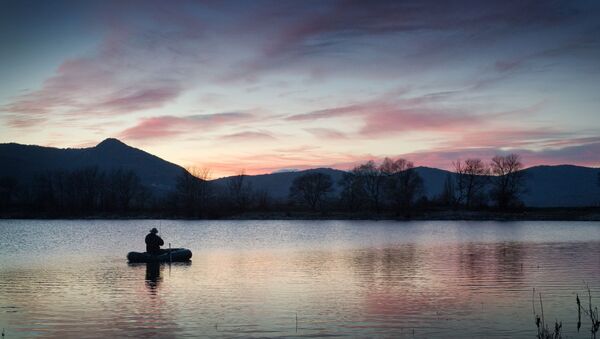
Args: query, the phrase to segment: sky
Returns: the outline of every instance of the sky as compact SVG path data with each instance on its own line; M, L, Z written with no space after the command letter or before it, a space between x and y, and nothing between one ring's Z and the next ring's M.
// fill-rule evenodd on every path
M0 143L11 142L58 147L91 147L109 136L183 166L210 169L214 178L243 172L250 174L320 167L347 169L367 160L403 157L417 165L450 169L454 160L476 157L488 160L496 154L518 153L526 166L566 164L600 167L600 1L467 1L331 1L183 1L57 1L0 0Z

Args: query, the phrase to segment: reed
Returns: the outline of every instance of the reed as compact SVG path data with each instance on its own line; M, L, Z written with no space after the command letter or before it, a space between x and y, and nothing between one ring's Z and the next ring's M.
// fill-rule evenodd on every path
M581 304L578 294L577 293L576 299L578 307L578 332L581 324L581 312L587 315L591 322L591 330L592 338L596 338L596 334L600 328L600 325L598 307L594 307L592 303L591 289L589 287L586 283L586 287L588 294L588 309L585 309Z
M535 287L533 290L532 302L533 312L535 316L535 322L537 329L537 339L558 339L562 338L562 322L555 321L554 327L554 331L551 331L549 326L546 322L544 317L543 302L541 293L539 293L539 299L541 316L536 313L535 306Z

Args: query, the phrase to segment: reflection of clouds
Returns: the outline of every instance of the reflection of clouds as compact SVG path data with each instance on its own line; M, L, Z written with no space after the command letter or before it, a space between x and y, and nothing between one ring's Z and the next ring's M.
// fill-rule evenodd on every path
M580 291L583 280L589 281L596 296L597 287L599 247L597 242L540 244L521 242L493 243L427 244L412 243L375 247L324 249L281 249L204 251L197 254L192 265L166 265L129 265L104 262L94 266L51 266L32 269L0 269L0 305L11 305L17 312L7 313L0 311L0 323L10 323L15 332L29 331L49 337L132 336L176 337L183 336L283 336L295 333L294 316L298 313L301 335L348 334L358 336L391 336L400 329L417 328L417 336L442 337L450 330L457 335L484 337L494 332L509 338L514 330L531 329L530 298L532 285L544 291L544 307L566 325L570 318L559 311L572 303L570 294Z

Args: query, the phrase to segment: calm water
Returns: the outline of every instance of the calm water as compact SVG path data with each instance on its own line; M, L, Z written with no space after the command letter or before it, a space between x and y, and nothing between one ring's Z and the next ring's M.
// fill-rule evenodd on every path
M585 282L591 287L594 305L600 305L600 222L492 222L248 221L0 221L0 327L5 329L6 337L111 337L134 336L175 337L204 335L218 337L297 337L344 336L373 337L513 337L534 338L536 331L532 309L532 289L542 293L545 318L550 321L562 320L565 336L590 338L589 325L585 318L580 333L576 330L577 312L575 293L585 294ZM163 238L174 247L188 247L194 254L191 264L163 265L156 268L126 264L125 255L130 250L144 251L143 238L151 227L158 227Z

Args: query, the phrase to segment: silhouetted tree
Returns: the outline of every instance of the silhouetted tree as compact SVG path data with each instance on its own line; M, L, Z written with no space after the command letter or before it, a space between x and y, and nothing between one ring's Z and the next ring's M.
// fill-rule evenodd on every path
M136 173L131 170L116 169L106 174L106 180L104 198L105 209L110 210L129 211L134 204L143 206L145 200L148 199L148 193L141 183L139 178Z
M394 160L386 157L379 168L380 172L386 177L385 182L385 192L392 203L397 214L403 213L408 214L414 203L418 197L423 191L423 180L414 168L414 163L401 158Z
M18 182L16 178L8 176L3 176L5 177L0 178L0 209L4 209L14 204L18 193Z
M338 184L341 188L340 199L342 204L347 210L352 211L356 211L360 210L363 206L365 201L365 191L363 185L363 181L361 177L354 171L344 173Z
M597 177L597 185L600 189L600 172L598 172ZM600 200L598 204L599 206L600 204Z
M316 172L318 173L307 173L296 178L291 185L289 195L292 200L308 205L313 211L323 207L323 204L326 197L332 190L332 185L333 187L331 176L327 174Z
M382 172L375 162L371 160L354 168L352 172L359 181L366 198L372 210L378 213L380 212L381 206L382 195L384 187L384 182L386 178L386 174Z
M77 188L72 186L70 182L70 172L63 170L58 170L51 173L52 182L52 186L55 208L63 214L68 214L73 212L75 208L75 200L73 197L73 190Z
M488 181L489 169L483 162L481 159L473 158L475 159L468 159L463 162L459 160L453 163L456 174L456 180L457 200L459 204L464 204L467 208L471 208L478 204L484 204L484 190Z
M52 210L55 205L55 197L53 189L53 173L50 171L46 171L48 172L38 173L34 176L31 189L31 202L36 212L47 211Z
M260 189L256 191L255 190L253 200L254 200L256 204L256 208L261 211L268 211L271 207L271 198L268 191L265 189Z
M491 182L492 186L490 193L492 198L500 209L505 209L516 206L521 204L520 195L525 191L525 174L522 170L523 166L520 160L519 154L510 154L505 156L495 156L492 160L490 165L492 174L494 175Z
M234 210L238 212L243 212L247 210L251 202L252 194L252 188L250 182L246 181L246 176L243 170L237 175L229 178L228 185L228 191L229 195L228 197Z
M210 181L209 183L210 171L207 169L199 169L192 167L181 172L176 181L176 195L175 193L176 204L182 213L188 216L197 217L201 217L205 215L208 209L210 200L212 197L212 189Z
M70 175L72 188L75 193L74 197L77 197L78 202L77 211L83 213L90 211L95 211L100 204L101 199L101 195L105 177L103 172L99 171L98 167L87 167L73 171Z
M450 207L454 206L457 202L456 195L455 181L452 175L448 174L445 179L444 184L443 191L439 197L439 201L441 205Z

